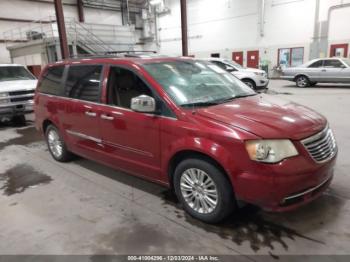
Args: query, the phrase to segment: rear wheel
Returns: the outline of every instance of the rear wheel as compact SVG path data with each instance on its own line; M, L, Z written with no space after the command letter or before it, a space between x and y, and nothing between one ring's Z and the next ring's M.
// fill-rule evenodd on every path
M184 208L189 214L198 219L208 223L216 223L221 221L235 210L236 204L231 184L224 174L213 164L204 159L198 158L191 158L183 161L176 167L174 175L174 186L177 197L182 204Z
M68 151L64 141L59 132L57 128L53 125L49 125L46 130L45 134L46 140L49 150L51 154L54 159L60 162L66 162L72 159L72 154Z
M249 79L244 79L243 82L252 89L255 90L256 89L256 85L255 82Z
M304 88L309 86L310 84L310 83L309 79L305 76L301 75L302 76L297 76L295 80L296 84L297 87Z

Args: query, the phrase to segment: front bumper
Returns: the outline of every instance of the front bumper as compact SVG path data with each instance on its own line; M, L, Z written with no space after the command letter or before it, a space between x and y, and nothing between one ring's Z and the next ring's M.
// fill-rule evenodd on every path
M256 85L256 87L261 89L262 88L267 88L267 87L269 83L269 79L261 77L262 78L259 78L255 79Z
M331 159L324 163L320 164L314 162L311 158L301 155L287 159L276 165L261 164L260 169L254 168L255 172L244 172L239 175L236 180L235 192L239 200L257 205L265 210L277 212L292 210L298 207L306 204L312 201L318 197L327 189L331 182L333 177L333 171L336 160L336 155Z
M27 100L29 101L12 103L4 104L0 104L0 117L3 118L7 117L9 118L15 116L21 115L28 114L33 112L34 101L32 100Z

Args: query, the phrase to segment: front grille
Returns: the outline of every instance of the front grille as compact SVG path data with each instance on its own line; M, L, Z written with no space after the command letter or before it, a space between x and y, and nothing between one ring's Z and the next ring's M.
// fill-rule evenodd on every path
M337 147L335 139L332 130L327 126L324 130L308 138L301 141L313 159L317 162L324 162L330 159L335 155L337 151Z
M33 100L34 96L34 90L22 90L24 91L19 91L9 92L10 97L10 101L13 102L21 102L26 101Z

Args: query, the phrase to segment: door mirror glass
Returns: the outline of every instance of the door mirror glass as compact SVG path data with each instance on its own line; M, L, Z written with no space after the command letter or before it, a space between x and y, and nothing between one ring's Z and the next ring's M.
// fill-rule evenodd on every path
M147 113L154 113L156 110L156 106L155 99L149 96L145 95L141 95L131 99L131 108L133 111Z
M342 65L339 67L343 69L347 67L346 66L342 64Z

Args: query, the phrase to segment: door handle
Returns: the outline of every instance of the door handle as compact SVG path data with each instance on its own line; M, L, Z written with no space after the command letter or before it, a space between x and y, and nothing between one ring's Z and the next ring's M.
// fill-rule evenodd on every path
M95 112L87 111L86 110L85 115L86 115L90 117L96 117L96 113Z
M114 120L114 117L113 116L109 116L104 114L101 114L101 119L105 120L109 120L110 121Z
M328 71L325 69L320 70L323 72L324 72Z

